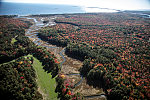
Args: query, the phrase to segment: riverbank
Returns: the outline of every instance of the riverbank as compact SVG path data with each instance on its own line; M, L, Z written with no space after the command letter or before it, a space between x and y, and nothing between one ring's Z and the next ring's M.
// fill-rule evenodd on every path
M80 61L67 56L64 52L64 48L55 46L56 45L52 45L44 41L43 41L39 38L38 38L37 34L39 29L42 29L40 28L53 25L57 24L54 22L54 18L56 18L56 16L51 16L53 17L41 17L29 18L30 21L34 19L35 20L31 22L34 23L26 32L26 36L37 45L40 46L48 48L46 49L48 50L54 53L54 54L57 58L59 61L60 62L64 62L60 64L61 68L61 73L63 73L67 75L67 74L76 73L80 73L79 70L82 66L84 64ZM105 93L101 90L103 89L96 89L91 86L87 85L86 82L85 78L81 77L83 76L77 75L71 75L69 76L68 74L69 80L70 78L75 86L75 88L73 90L74 93L80 92L81 94L86 96L90 95L94 95L100 93ZM42 22L45 20L49 21L48 22L48 23L43 24L45 23ZM94 100L96 98L92 99Z

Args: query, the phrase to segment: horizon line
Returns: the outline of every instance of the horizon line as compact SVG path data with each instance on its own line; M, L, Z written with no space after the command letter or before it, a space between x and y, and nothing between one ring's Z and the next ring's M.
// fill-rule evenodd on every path
M1 4L2 2L5 3L16 3L29 4L40 4L53 5L67 5L81 7L87 8L94 9L92 8L105 9L114 10L119 11L117 10L122 11L150 11L150 9L134 9L134 10L120 9L108 8L104 7L106 8L102 8L97 6L83 6L79 5L67 4L63 4L49 3L40 3L36 2L38 3L34 2L35 3L31 2L18 2L4 1L0 1Z

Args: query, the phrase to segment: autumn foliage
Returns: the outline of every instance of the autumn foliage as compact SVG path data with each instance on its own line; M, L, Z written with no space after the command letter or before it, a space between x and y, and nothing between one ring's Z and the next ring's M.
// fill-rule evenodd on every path
M149 56L150 52L149 53L150 39L149 41L150 33L149 26L150 20L147 18L143 18L139 16L131 14L123 13L113 13L109 14L80 14L78 15L74 14L59 18L56 19L57 25L44 28L39 31L39 35L42 39L54 44L59 45L63 44L63 46L67 46L66 50L66 54L78 59L83 60L85 62L81 71L84 75L90 79L93 83L97 80L101 80L104 82L99 82L102 87L106 88L105 90L111 99L113 98L118 99L146 99L150 98L150 83L149 76L150 78L149 70L150 60ZM94 77L98 75L100 77Z

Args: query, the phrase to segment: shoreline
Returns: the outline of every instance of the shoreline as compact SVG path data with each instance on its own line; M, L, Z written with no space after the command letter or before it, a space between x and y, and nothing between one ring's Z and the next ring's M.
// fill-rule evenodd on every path
M33 14L23 15L15 14L11 14L1 15L0 13L0 17L12 18L27 17L46 17L57 16L61 16L76 15L91 14L107 14L111 13L109 14L118 13L124 13L133 14L138 16L138 15L144 18L150 18L150 10L148 10L143 11L137 10L133 11L135 10L126 10L120 11L122 10L117 10L117 12L91 12L77 13L62 13L58 14L60 13L56 14L58 13L54 14L47 14L49 13L45 14ZM100 8L103 9L110 9L108 8Z

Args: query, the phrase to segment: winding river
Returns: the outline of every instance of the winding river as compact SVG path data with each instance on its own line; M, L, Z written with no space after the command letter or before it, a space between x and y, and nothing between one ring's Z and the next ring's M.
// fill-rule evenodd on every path
M57 17L53 16L55 17L53 19L52 17L48 23L43 23L44 19L42 18L40 18L40 20L36 18L22 17L18 17L20 18L24 18L31 19L33 20L35 24L32 25L26 32L26 36L30 38L36 37L36 39L33 39L33 42L37 45L48 48L53 48L55 49L60 47L53 46L49 46L49 43L45 42L41 42L43 41L39 38L37 38L37 34L38 34L37 30L41 29L43 27L55 25L57 24L52 20ZM98 94L94 95L86 96L83 97L87 99L92 98L100 98L98 99L102 98L106 98L105 94ZM83 76L80 75L80 73L73 73L69 74L65 74L69 76L73 75L77 75L80 76L81 80L80 78L80 81L75 84L74 87L75 88L81 84L83 80ZM61 66L65 63L66 59L63 54L65 52L65 48L63 48L59 53L59 54L62 58L64 60L60 63L60 67L63 67ZM150 18L150 15L146 14L132 13L133 14L138 14L145 18Z
M49 43L45 42L44 42L39 38L37 36L38 32L36 31L40 29L43 27L49 26L56 25L56 23L50 19L51 20L50 22L45 24L45 23L42 22L44 21L42 17L40 20L36 18L23 17L19 16L19 18L24 18L31 19L33 20L35 24L34 24L26 31L26 35L28 38L32 38L32 40L36 45L48 48L53 48L55 49L60 47L54 46L49 46ZM81 75L79 74L81 73L73 73L69 74L65 74L69 76L72 75L76 75L80 76L81 80L80 78L80 81L75 84L74 87L75 88L81 84L83 80L83 76ZM86 99L91 98L106 98L105 94L100 94L96 95L84 96ZM63 48L59 53L59 54L62 58L64 60L60 63L60 67L62 67L62 66L66 60L66 59L63 54L65 52L65 48ZM34 38L35 37L37 38Z
M43 27L54 25L55 25L55 22L52 22L45 24L42 22L44 21L42 17L40 21L36 21L38 20L36 18L22 17L21 18L33 19L35 24L30 27L30 29L28 29L26 33L27 37L31 38L37 36L38 32L35 32L38 30L42 28ZM48 48L59 48L55 46L48 46L48 43L44 43L47 45L40 45L43 44L39 41L43 41L39 38L34 39L33 41L36 45ZM61 68L63 64L66 60L63 54L65 52L65 48L63 49L59 52L59 53L63 60L60 64L60 66ZM82 83L83 79L82 75L81 77L81 80L74 85L74 87L76 87ZM69 75L81 75L78 73L74 74L74 73L70 74L66 74Z

